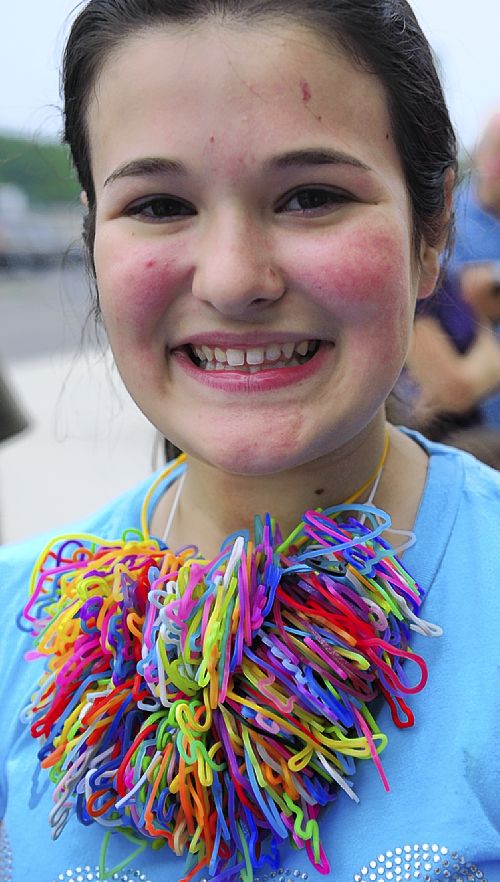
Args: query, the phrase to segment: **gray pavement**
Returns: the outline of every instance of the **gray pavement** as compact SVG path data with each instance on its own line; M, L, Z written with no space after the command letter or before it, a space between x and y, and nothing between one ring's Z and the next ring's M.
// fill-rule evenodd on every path
M150 473L152 466L153 430L128 397L108 355L91 343L91 336L81 343L81 330L89 310L88 288L82 269L63 273L0 275L0 358L3 369L31 420L31 427L20 435L0 445L0 534L3 542L14 542L41 532L56 530L90 513Z
M83 266L74 266L65 270L46 270L35 273L24 270L20 271L0 272L0 360L33 358L48 353L73 351L96 344L95 325L91 316L92 302L89 283Z

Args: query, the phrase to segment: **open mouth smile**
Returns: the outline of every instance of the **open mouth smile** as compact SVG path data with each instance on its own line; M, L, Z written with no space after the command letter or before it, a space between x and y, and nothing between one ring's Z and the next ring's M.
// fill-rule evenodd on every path
M265 371L299 367L311 360L318 351L321 343L317 340L305 340L297 342L273 343L262 346L253 346L246 348L224 348L216 346L188 344L185 348L190 359L195 366L204 371L222 372L235 371L239 373L254 374Z

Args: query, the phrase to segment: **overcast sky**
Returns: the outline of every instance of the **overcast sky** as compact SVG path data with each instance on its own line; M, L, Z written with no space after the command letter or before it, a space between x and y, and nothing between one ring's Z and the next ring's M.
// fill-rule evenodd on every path
M20 0L6 3L0 14L0 130L15 131L27 134L57 136L60 130L58 72L61 53L72 12L77 4L76 0ZM452 116L462 142L468 149L473 145L477 132L492 109L500 106L500 0L413 0L413 6L443 65L445 85Z

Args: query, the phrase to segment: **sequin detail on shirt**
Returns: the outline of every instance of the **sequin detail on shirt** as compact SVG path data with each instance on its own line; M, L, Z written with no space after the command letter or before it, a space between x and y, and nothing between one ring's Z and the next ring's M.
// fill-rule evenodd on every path
M13 859L11 845L3 824L0 824L0 882L12 882L13 874Z
M353 876L353 882L412 882L416 880L420 882L488 882L483 873L476 865L466 862L464 856L443 846L425 843L421 845L405 845L379 856Z
M64 871L54 878L54 882L99 882L100 876L98 867L91 867L87 865ZM310 874L301 870L286 868L279 868L278 870L254 878L253 882L308 882ZM108 882L153 882L146 873L142 873L139 869L128 868L128 869L108 876ZM202 878L197 882L210 882L210 879ZM172 878L169 882L176 882Z
M92 867L89 864L64 871L54 878L54 882L97 882L101 879L98 866ZM115 873L107 877L107 882L152 882L148 875L137 869L136 870L130 867L125 870Z
M443 846L425 843L421 845L405 845L380 855L352 877L353 882L432 882L489 882L478 866L467 862L464 856ZM288 866L282 866L278 870L255 876L253 882L312 882L311 873ZM99 868L86 865L63 871L52 882L100 882ZM149 875L138 869L128 868L107 878L109 882L153 882ZM197 882L210 882L209 878L203 877ZM12 877L6 877L6 882L10 882ZM0 882L4 882L4 878L0 876Z
M301 870L282 867L277 870L263 875L255 876L253 882L302 882L300 881L306 882L310 879L310 874ZM205 878L200 880L200 882L210 882L210 880Z

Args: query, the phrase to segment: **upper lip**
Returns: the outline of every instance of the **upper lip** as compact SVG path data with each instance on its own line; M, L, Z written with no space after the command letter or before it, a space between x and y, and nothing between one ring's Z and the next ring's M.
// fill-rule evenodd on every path
M244 335L237 335L225 332L203 332L184 337L177 341L168 348L172 350L187 346L199 346L206 345L212 347L218 347L225 350L230 349L247 349L251 347L264 347L273 343L277 344L290 342L299 343L305 340L313 341L320 340L320 336L313 333L301 332L296 333L275 331L276 332L250 332Z

